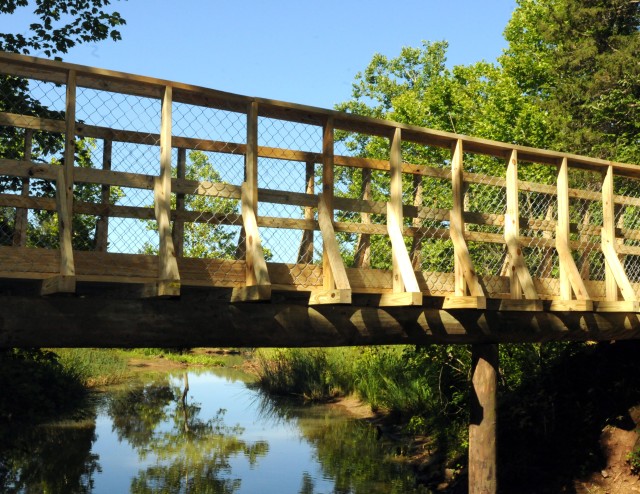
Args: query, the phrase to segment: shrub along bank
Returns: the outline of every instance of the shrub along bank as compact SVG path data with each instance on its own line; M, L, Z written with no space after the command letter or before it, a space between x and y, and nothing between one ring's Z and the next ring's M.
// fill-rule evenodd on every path
M569 344L565 343L500 345L498 449L501 483L505 488L517 486L517 492L561 492L586 473L602 470L605 460L599 445L599 438L604 426L613 424L628 428L636 426L630 420L629 410L640 402L640 341L595 344ZM424 347L390 347L260 350L256 352L259 386L269 393L295 395L307 400L327 400L354 393L404 427L407 434L426 434L432 437L445 466L454 467L466 464L470 355L469 347L440 345Z

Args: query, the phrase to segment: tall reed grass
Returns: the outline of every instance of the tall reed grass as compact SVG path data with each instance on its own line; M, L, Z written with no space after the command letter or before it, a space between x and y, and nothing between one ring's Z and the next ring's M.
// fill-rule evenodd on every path
M118 383L127 378L127 364L126 359L109 349L78 348L76 349L56 349L55 352L58 356L58 360L65 370L72 376L87 387L92 387Z

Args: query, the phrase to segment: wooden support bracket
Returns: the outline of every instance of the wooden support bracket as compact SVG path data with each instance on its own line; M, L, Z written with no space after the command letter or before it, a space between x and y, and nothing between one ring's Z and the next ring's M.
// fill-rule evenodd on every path
M392 254L394 270L393 276L399 278L394 281L394 287L397 286L403 291L396 291L392 294L384 294L381 298L380 305L384 306L403 305L422 305L422 296L414 270L401 231L401 225L398 221L397 208L391 203L387 203L387 228L392 246Z
M231 301L236 302L263 301L270 300L271 296L271 283L266 263L259 233L255 211L256 204L252 189L249 184L246 182L242 184L242 213L243 225L246 236L246 287L234 288L232 294Z
M559 258L560 282L560 295L561 299L551 302L551 311L591 310L593 305L581 274L573 258L569 243L570 233L569 183L568 174L568 160L563 158L558 169L557 186L558 219L556 227L556 249ZM576 301L572 299L572 291L575 296Z
M57 275L52 277L42 280L40 292L41 295L68 294L74 294L76 290L76 277L74 276Z
M510 289L512 301L522 299L523 293L526 300L538 300L539 298L524 258L519 240L519 225L520 219L518 193L519 189L518 170L518 155L517 150L512 150L507 166L506 177L506 211L504 221L504 236L509 258L509 267Z
M475 271L461 227L452 217L450 228L450 233L454 246L455 256L458 261L462 275L471 294L470 296L466 295L457 295L445 297L443 308L447 309L452 308L486 308L486 296Z
M318 204L318 221L323 241L325 256L327 260L324 269L330 268L333 280L334 288L328 288L311 292L309 305L330 304L351 304L351 288L341 256L338 244L336 240L332 219L323 194L320 194Z
M449 234L454 246L455 262L454 274L455 294L444 298L443 309L486 308L486 297L474 268L473 264L464 235L464 190L463 167L463 147L462 140L458 139L452 147L452 158L451 162L452 170L453 205L450 214Z
M603 225L601 231L601 247L605 260L605 278L606 296L608 301L613 302L618 301L618 291L620 292L624 301L633 302L637 300L635 292L627 276L624 268L618 256L615 228L614 179L614 173L613 166L609 165L604 173L602 188L603 220Z
M57 173L56 194L56 205L58 213L59 238L60 248L60 273L43 281L41 287L41 295L49 295L57 293L74 293L76 285L74 257L73 258L71 219L72 217L69 205L68 194L73 193L66 187L65 170L60 166Z

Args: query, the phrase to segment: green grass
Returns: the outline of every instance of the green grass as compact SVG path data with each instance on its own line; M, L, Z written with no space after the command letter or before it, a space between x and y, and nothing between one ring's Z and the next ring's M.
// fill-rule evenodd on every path
M224 359L218 355L214 355L196 352L190 349L174 349L152 348L141 348L139 349L129 349L120 351L122 356L127 357L150 358L162 358L167 360L192 366L213 367L222 367L226 365Z
M65 370L79 381L86 387L92 387L118 383L127 379L129 375L127 368L127 361L122 356L110 349L77 348L79 349L55 349L54 352L58 355L58 360Z

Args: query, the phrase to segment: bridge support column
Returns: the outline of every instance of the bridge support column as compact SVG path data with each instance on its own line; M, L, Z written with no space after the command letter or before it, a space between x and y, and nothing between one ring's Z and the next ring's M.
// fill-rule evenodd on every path
M473 344L472 349L472 381L470 407L469 444L469 494L495 494L497 490L496 469L496 437L497 397L498 344Z

